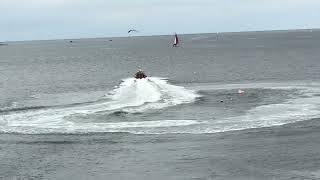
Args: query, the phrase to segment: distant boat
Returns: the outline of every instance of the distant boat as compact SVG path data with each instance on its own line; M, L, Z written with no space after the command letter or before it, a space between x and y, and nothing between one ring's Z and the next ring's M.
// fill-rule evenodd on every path
M173 47L177 47L179 43L179 39L176 33L175 34L174 40Z
M142 79L147 77L147 75L141 70L140 70L135 74L135 78L138 79Z

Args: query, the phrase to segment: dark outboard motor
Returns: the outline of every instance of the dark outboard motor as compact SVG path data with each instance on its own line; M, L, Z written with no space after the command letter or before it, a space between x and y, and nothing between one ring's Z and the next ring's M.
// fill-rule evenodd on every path
M147 77L147 75L141 70L140 70L135 74L135 78L138 79L142 79Z

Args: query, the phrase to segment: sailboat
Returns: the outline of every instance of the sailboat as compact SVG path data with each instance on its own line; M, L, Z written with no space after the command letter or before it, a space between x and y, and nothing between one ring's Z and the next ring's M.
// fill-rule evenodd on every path
M173 47L177 47L179 43L179 39L176 33L175 32L174 44L173 42Z

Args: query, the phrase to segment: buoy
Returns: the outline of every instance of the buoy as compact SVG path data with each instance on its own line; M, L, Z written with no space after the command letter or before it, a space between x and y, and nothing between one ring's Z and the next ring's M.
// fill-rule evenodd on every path
M244 94L245 91L240 89L238 91L239 94Z

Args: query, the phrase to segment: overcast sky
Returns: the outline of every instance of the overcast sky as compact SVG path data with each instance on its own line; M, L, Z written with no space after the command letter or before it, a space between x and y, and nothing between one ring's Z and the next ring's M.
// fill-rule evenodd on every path
M55 39L74 38L97 37L127 36L128 29L134 28L141 31L136 35L150 35L180 33L196 33L238 31L289 29L320 28L320 0L0 0L0 41L26 40L41 39Z

